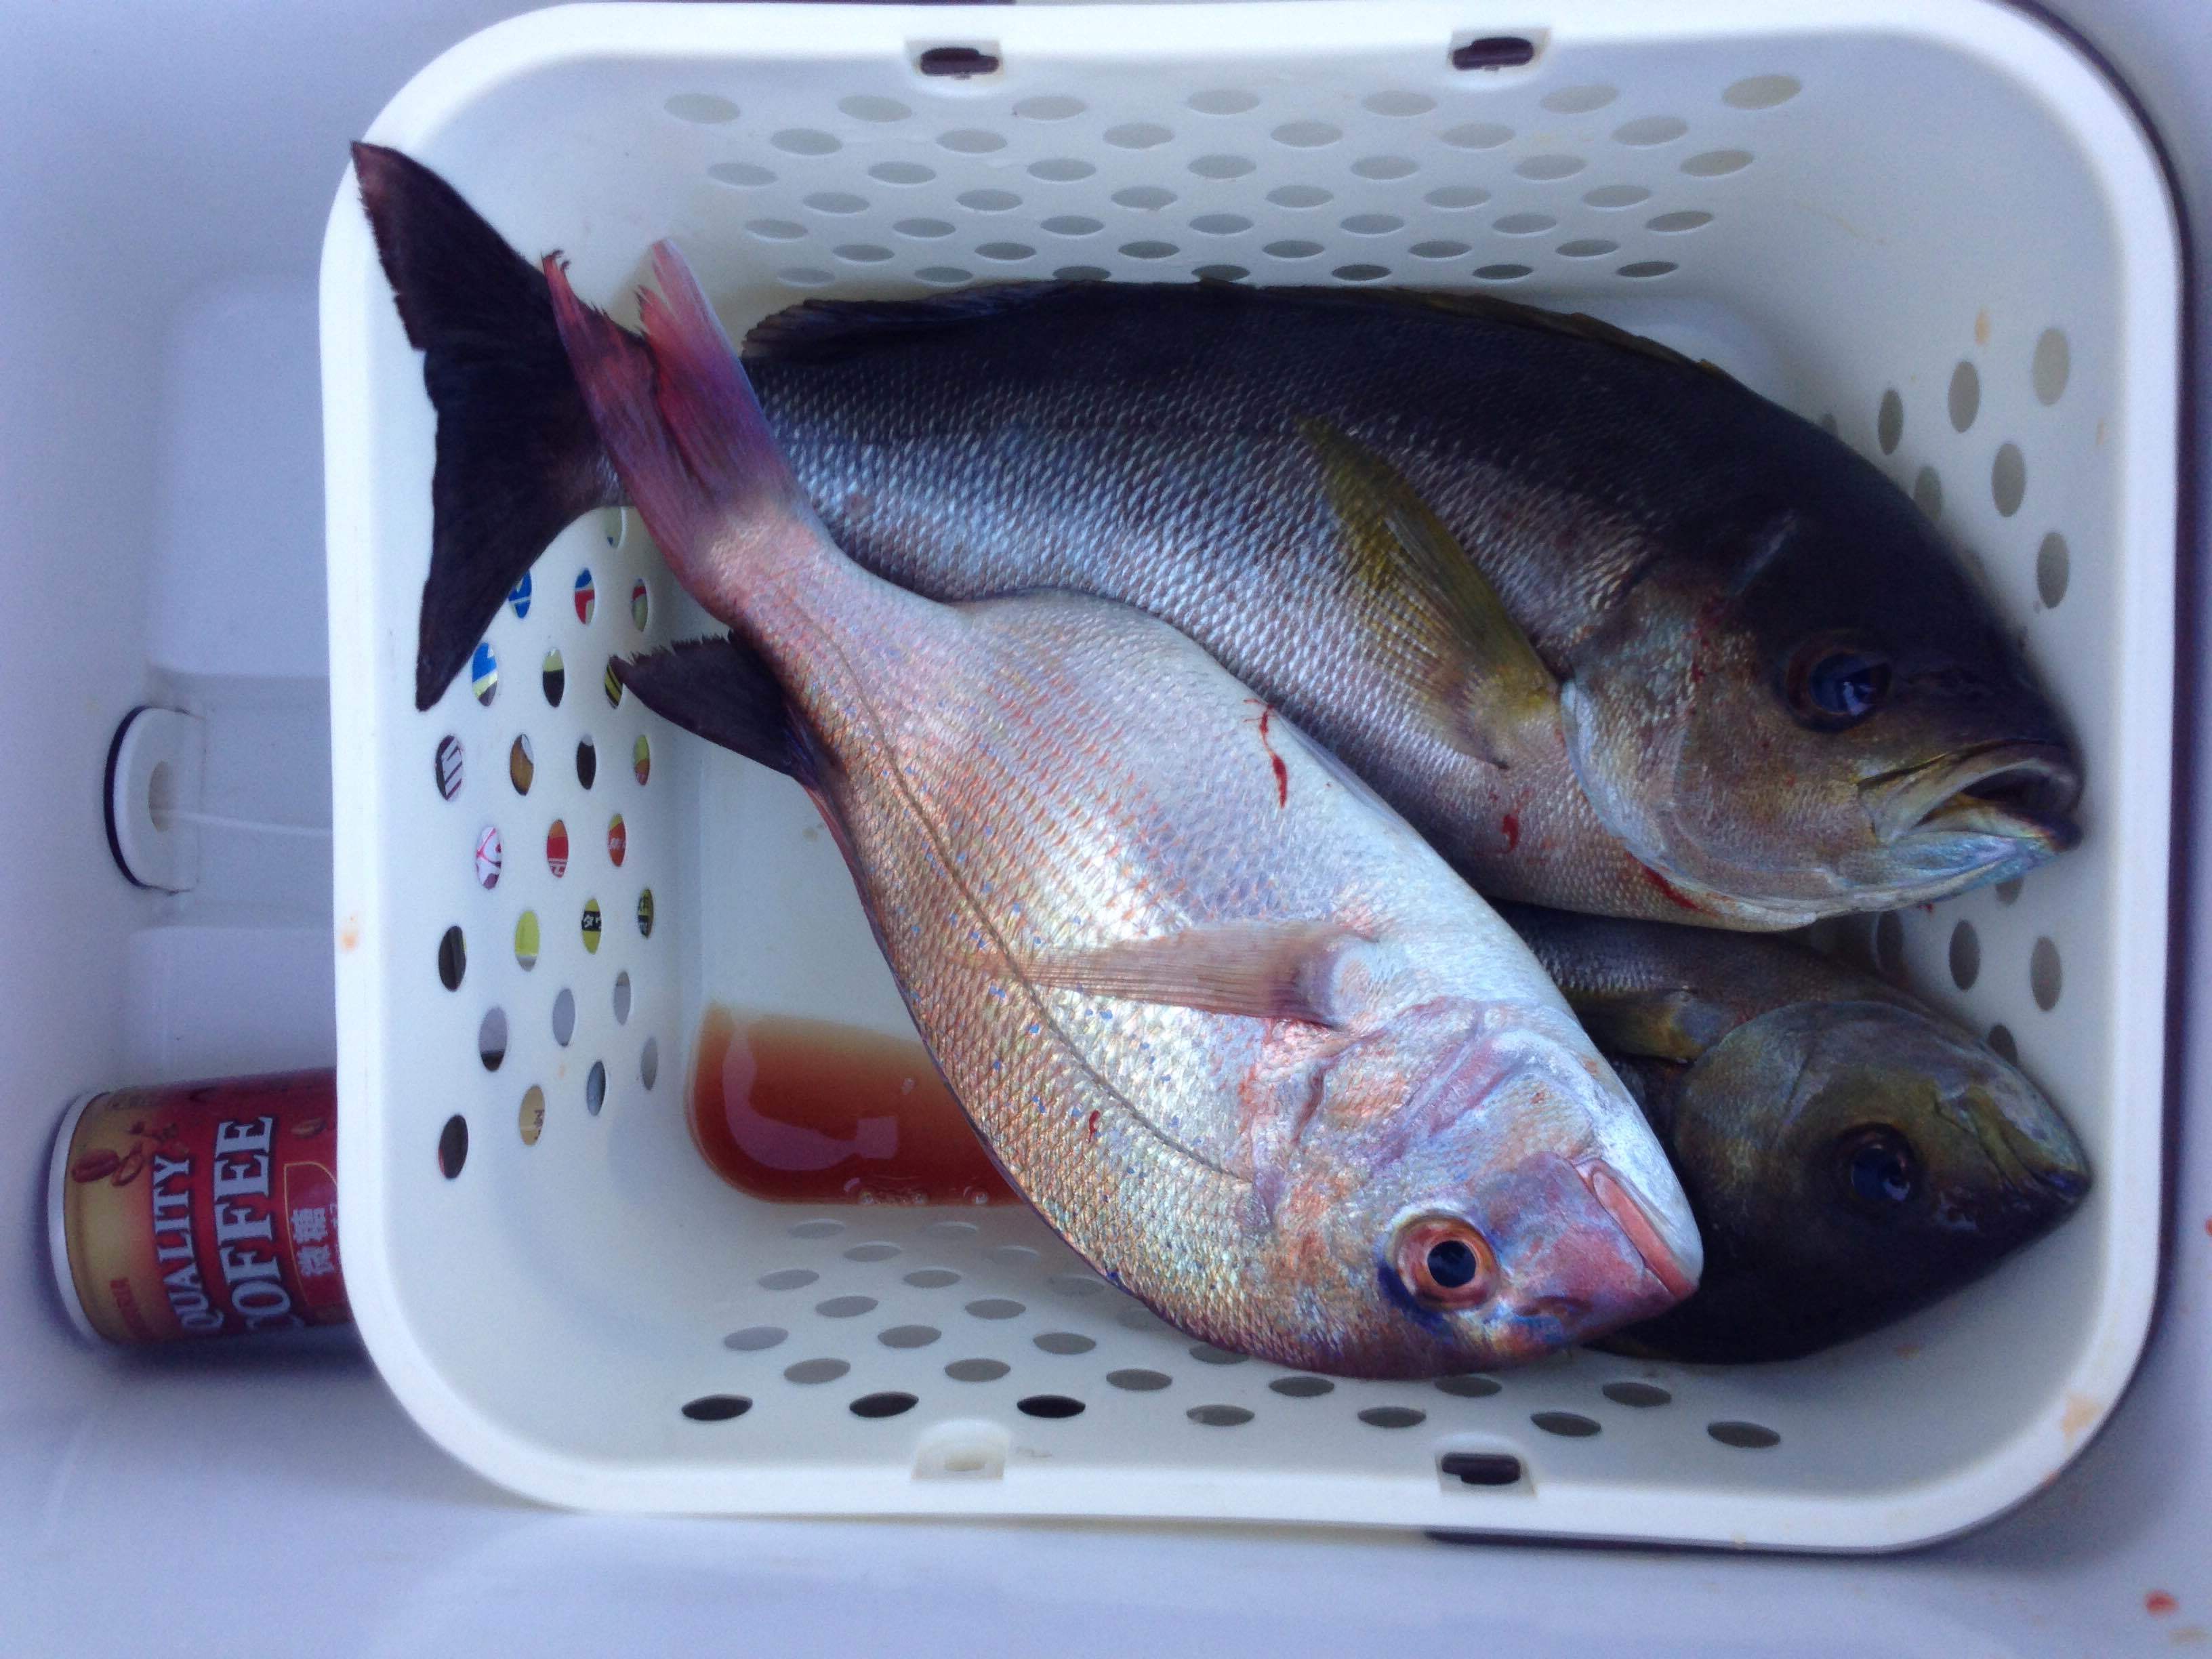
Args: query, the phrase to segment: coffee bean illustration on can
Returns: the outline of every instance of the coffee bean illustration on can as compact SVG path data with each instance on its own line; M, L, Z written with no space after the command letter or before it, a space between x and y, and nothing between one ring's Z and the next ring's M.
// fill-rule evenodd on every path
M322 1071L115 1091L82 1097L65 1111L56 1138L49 1179L49 1225L54 1270L64 1304L81 1332L124 1344L149 1343L349 1322L338 1249L334 1074Z

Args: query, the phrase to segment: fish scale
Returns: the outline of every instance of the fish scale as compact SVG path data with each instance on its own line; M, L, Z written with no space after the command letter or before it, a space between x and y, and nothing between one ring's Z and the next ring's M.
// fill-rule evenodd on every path
M1524 945L1405 823L1182 633L1129 605L1057 591L951 606L914 595L847 559L806 505L689 271L664 244L642 343L581 306L556 276L562 333L640 509L684 586L756 653L693 647L670 658L677 680L720 708L769 684L738 744L800 777L834 828L908 1010L949 1086L1018 1191L1097 1268L1194 1336L1285 1363L1370 1376L1430 1375L1522 1360L1671 1304L1694 1281L1697 1246L1680 1191L1631 1101ZM1443 1286L1425 1279L1428 1231L1442 1227L1481 1244L1492 1270Z

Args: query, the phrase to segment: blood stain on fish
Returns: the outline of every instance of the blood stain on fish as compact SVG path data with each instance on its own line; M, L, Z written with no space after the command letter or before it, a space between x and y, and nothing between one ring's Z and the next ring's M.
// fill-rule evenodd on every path
M1679 908L1693 912L1698 912L1702 908L1698 903L1682 893L1664 878L1660 872L1648 866L1639 864L1638 867L1646 879L1671 902Z
M1101 1114L1099 1110L1094 1109L1089 1115L1087 1121L1087 1130L1089 1137L1093 1139L1097 1139Z
M1285 763L1274 750L1267 733L1273 713L1272 707L1262 707L1258 729L1261 742L1267 751L1277 786L1279 807L1286 806L1287 799L1288 777Z
M2146 1612L2154 1616L2170 1614L2178 1609L2178 1600L2170 1593L2158 1589L2145 1594L2144 1603Z
M1016 1201L920 1042L844 1024L775 1015L740 1015L711 1006L701 1018L687 1114L693 1142L717 1176L757 1199L795 1203L999 1204Z
M1510 853L1517 850L1521 832L1520 818L1516 813L1508 812L1502 816L1500 823L1501 830L1506 839L1506 852Z

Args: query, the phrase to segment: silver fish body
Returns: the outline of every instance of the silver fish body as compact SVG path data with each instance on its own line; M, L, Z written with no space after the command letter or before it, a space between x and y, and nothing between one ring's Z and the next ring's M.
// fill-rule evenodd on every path
M782 471L735 364L680 260L664 246L643 345L553 287L568 347L629 489L686 588L750 644L786 701L794 735L789 759L835 830L919 1031L994 1157L1045 1218L1102 1273L1195 1336L1287 1364L1364 1376L1438 1375L1528 1358L1666 1307L1694 1284L1699 1249L1679 1188L1633 1105L1522 945L1395 812L1182 634L1127 606L1061 593L947 606L903 591L847 561Z
M2072 844L2080 775L2059 718L1933 527L1890 482L1834 438L1718 374L1605 325L1467 295L1176 284L1011 284L908 302L811 301L771 318L748 337L746 358L776 437L833 537L859 562L916 592L948 602L1054 587L1130 603L1176 625L1364 778L1486 894L1578 910L1759 930L1922 901L2031 868ZM458 671L505 592L561 524L621 495L552 337L544 283L441 180L395 152L357 145L355 157L386 266L441 404L439 535L424 598L416 697L427 708Z

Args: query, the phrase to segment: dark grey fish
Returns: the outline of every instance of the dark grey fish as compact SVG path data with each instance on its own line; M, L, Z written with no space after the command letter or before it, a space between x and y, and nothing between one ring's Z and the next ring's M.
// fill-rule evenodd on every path
M1577 909L1760 929L1928 899L2029 869L2071 843L2078 773L2057 716L1925 518L1877 471L1831 436L1713 371L1605 325L1464 295L1196 285L1015 284L908 302L807 302L767 320L746 341L746 362L776 440L833 537L862 566L940 601L1056 587L1129 602L1176 625L1365 778L1486 894ZM441 696L510 586L562 523L620 495L554 339L544 281L437 177L392 151L358 145L355 161L381 254L439 411L435 542L422 611L417 702Z
M1500 912L1533 947L1601 1049L1639 1097L1687 1193L1706 1248L1705 1276L1693 1297L1608 1343L1634 1352L1692 1361L1747 1362L1796 1358L1882 1326L1966 1284L2071 1214L2091 1185L2087 1158L2068 1124L2021 1071L1900 991L1788 942L1508 907Z

